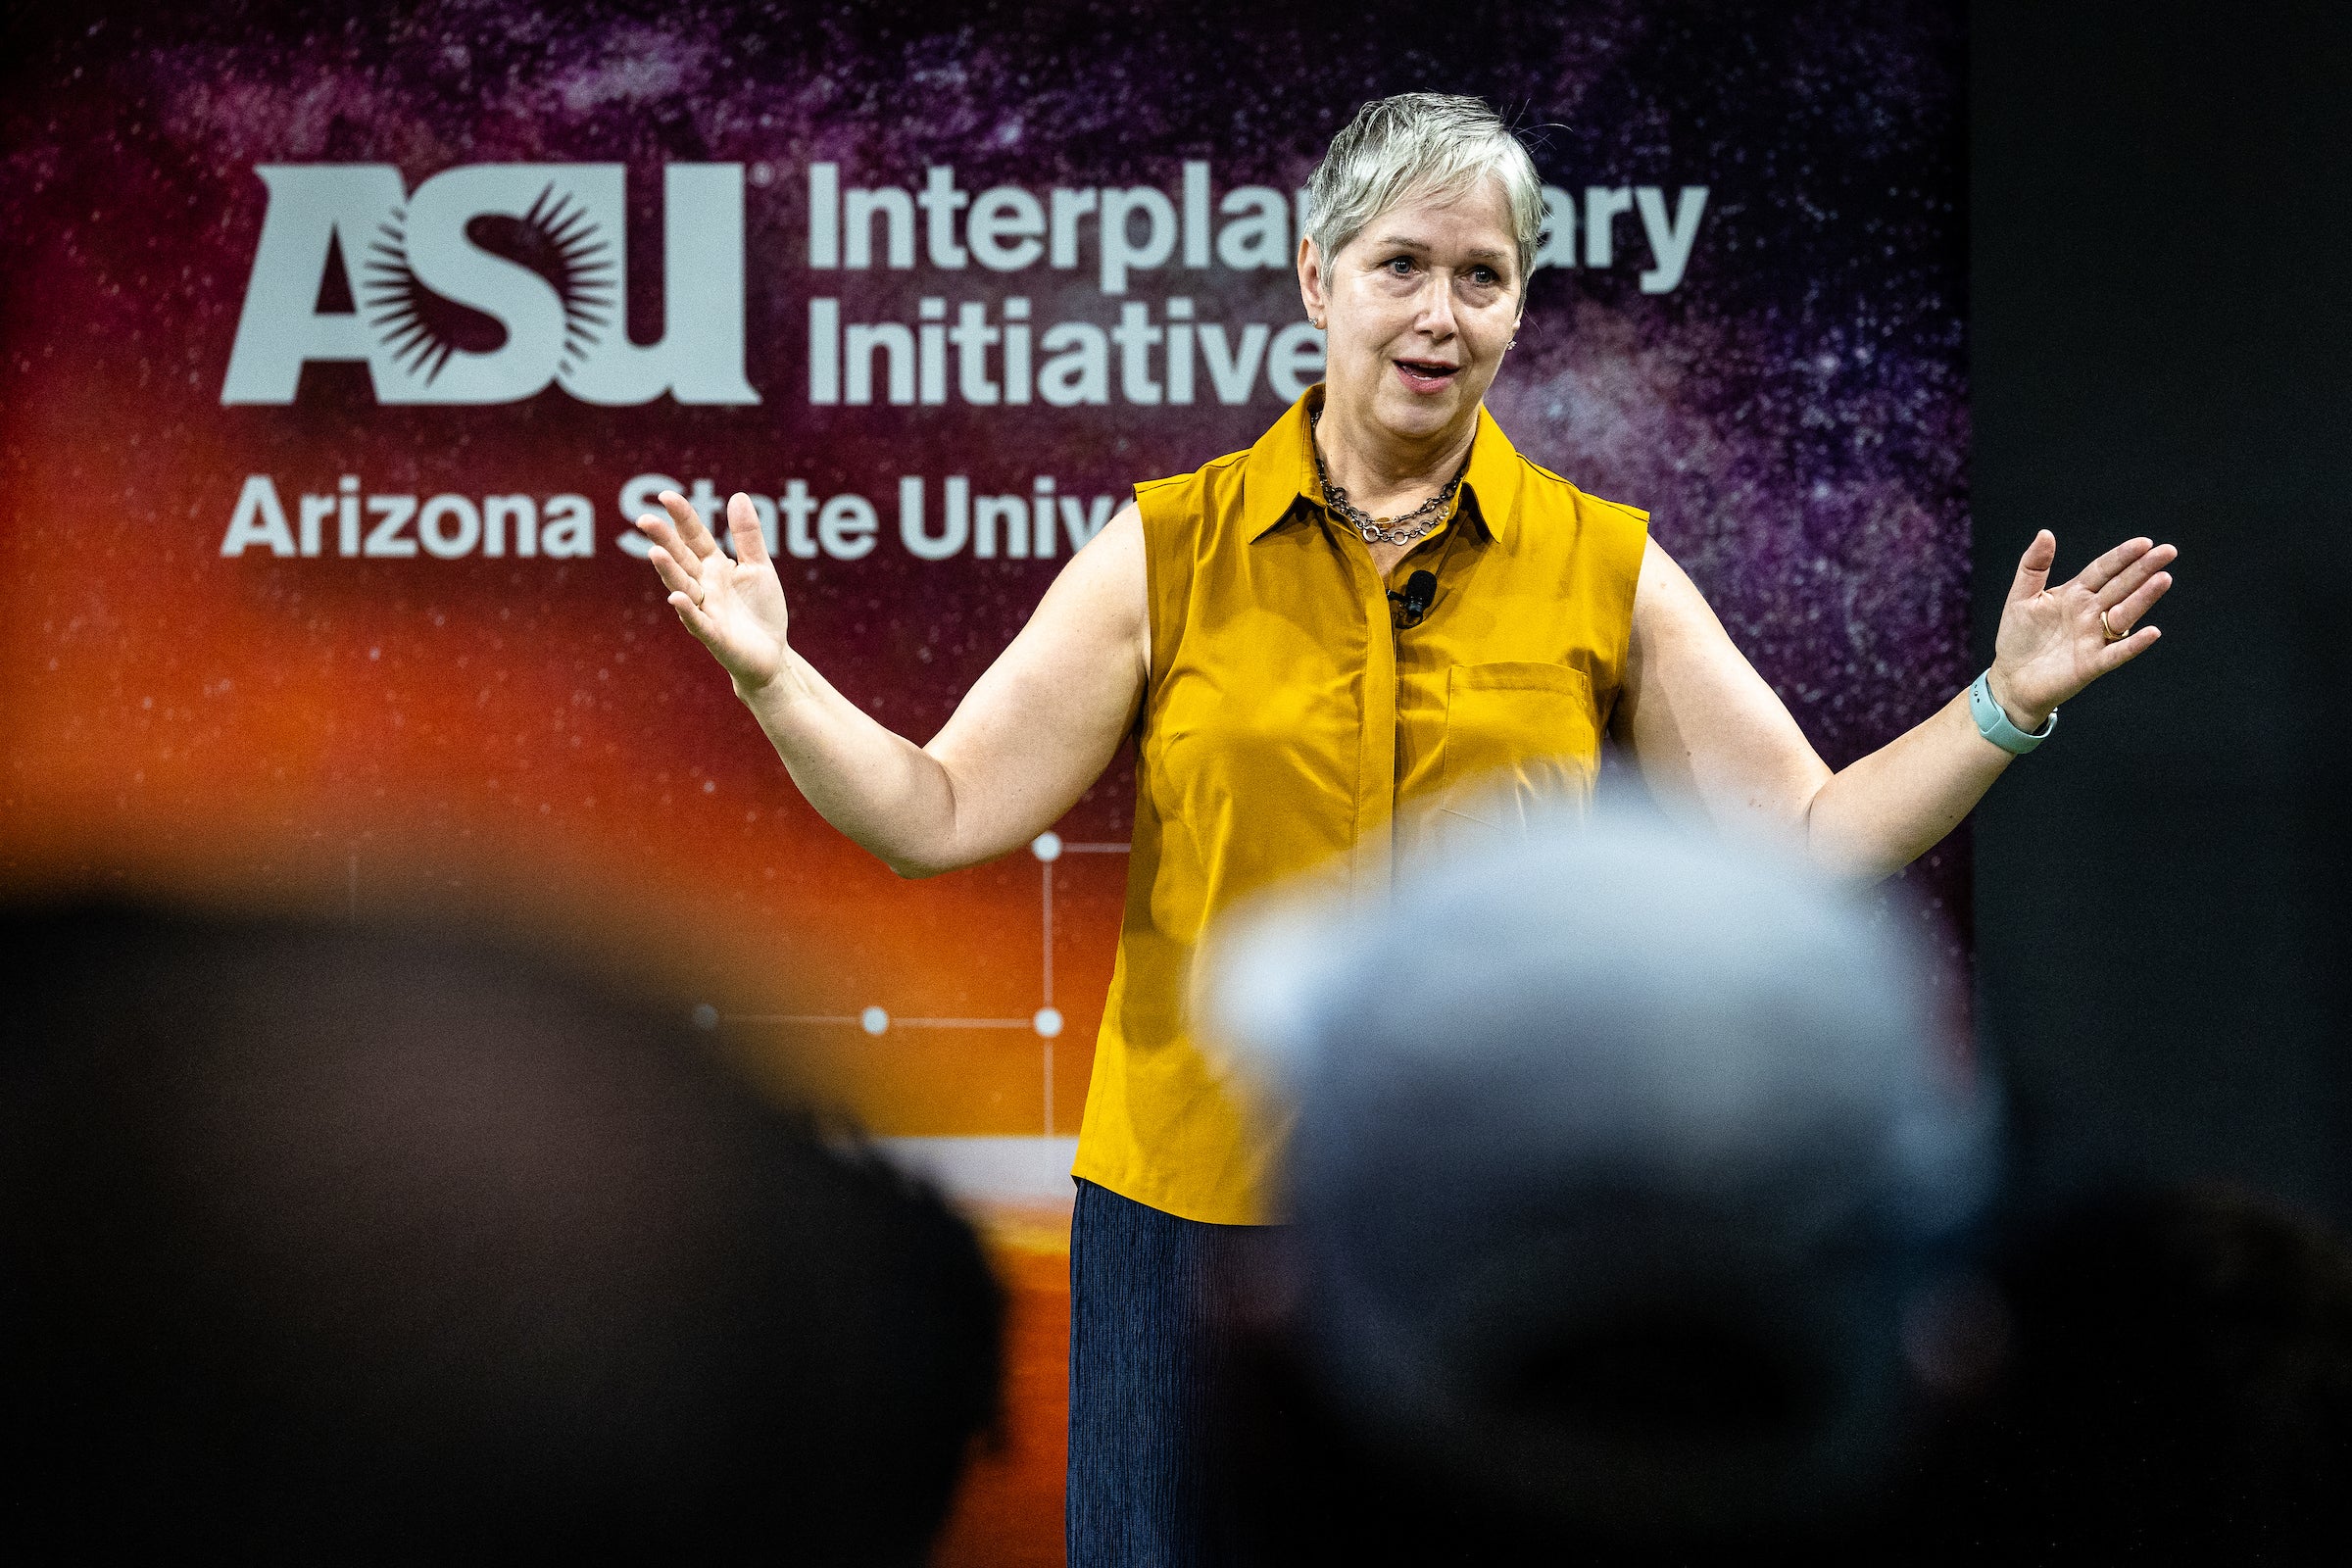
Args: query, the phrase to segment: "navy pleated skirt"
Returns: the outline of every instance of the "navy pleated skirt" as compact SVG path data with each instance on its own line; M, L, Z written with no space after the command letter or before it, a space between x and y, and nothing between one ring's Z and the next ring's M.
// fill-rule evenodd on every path
M1066 1535L1068 1568L1222 1568L1242 1555L1223 1518L1213 1430L1218 1379L1231 1363L1222 1287L1253 1227L1218 1225L1179 1218L1080 1179L1071 1229L1071 1316Z

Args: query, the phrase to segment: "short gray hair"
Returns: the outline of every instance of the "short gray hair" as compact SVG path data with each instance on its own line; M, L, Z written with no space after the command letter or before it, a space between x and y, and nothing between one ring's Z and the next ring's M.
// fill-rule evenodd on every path
M1409 92L1364 104L1350 122L1336 135L1308 183L1308 235L1328 262L1377 217L1406 197L1428 193L1461 194L1491 175L1501 183L1517 248L1520 288L1532 272L1545 216L1542 182L1527 149L1498 113L1478 97Z

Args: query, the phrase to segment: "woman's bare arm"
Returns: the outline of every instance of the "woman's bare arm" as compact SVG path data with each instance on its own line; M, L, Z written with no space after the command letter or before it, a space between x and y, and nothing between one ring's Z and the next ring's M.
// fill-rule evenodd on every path
M681 619L728 672L799 788L825 819L905 876L926 876L990 859L1025 843L1059 817L1104 767L1133 719L1149 667L1147 583L1140 515L1130 504L1061 570L1025 627L972 687L939 734L922 747L891 731L850 702L788 644L784 597L755 514L744 496L730 501L728 522L738 557L730 562L693 509L673 491L661 496L667 517L642 517L638 524L655 542L650 556Z
M1813 750L1785 707L1741 656L1689 577L1654 541L1647 547L1637 589L1627 678L1613 729L1632 750L1647 784L1668 809L1731 831L1786 843L1832 871L1869 877L1890 874L1941 840L1968 813L2014 758L1979 735L1964 692L1887 745L1834 774ZM2044 530L2028 549L2017 572L1999 635L1991 689L2015 723L2030 730L2087 684L2154 644L2157 628L2141 627L2110 644L2097 623L2102 609L2117 631L2132 628L2170 587L2174 548L2139 539L2118 546L2057 590L2046 586L2056 541Z

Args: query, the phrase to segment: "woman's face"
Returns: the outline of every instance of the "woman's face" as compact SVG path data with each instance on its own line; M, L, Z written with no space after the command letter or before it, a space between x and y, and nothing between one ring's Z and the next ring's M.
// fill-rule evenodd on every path
M1459 196L1414 196L1380 214L1326 263L1309 242L1301 245L1298 272L1309 317L1324 319L1327 331L1327 399L1372 428L1408 442L1432 439L1473 417L1516 330L1524 297L1516 245L1499 182L1490 179Z

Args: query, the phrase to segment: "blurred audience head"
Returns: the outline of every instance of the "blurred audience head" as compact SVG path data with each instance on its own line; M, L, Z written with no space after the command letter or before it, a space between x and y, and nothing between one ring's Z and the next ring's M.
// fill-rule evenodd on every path
M1216 1031L1295 1114L1285 1175L1293 1227L1270 1247L1260 1290L1285 1351L1255 1369L1345 1450L1319 1478L1293 1462L1280 1486L1351 1490L1366 1526L1347 1551L1404 1561L1432 1540L1681 1552L1711 1542L1799 1541L1875 1498L1908 1450L1918 1410L1940 1389L1978 1377L1994 1319L1970 1252L1995 1163L1987 1108L1949 1034L1935 1023L1920 963L1891 922L1861 900L1784 864L1681 837L1654 821L1605 818L1435 869L1378 909L1273 908L1224 936L1206 998ZM1288 1507L1252 1478L1261 1523Z
M566 966L459 935L193 917L100 907L0 912L11 1027L0 1053L0 1376L5 1378L4 1514L16 1559L220 1555L255 1562L694 1558L750 1551L807 1563L918 1563L943 1517L964 1453L995 1414L1001 1300L971 1231L937 1200L806 1115L776 1108L714 1060L675 1009L650 1008Z

